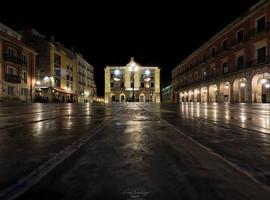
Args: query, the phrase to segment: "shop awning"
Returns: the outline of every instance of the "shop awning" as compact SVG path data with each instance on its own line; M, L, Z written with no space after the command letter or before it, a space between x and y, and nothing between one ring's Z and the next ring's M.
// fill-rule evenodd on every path
M52 88L54 90L60 93L61 93L69 94L76 95L78 94L74 92L74 91L62 89L60 88L54 88L56 87Z

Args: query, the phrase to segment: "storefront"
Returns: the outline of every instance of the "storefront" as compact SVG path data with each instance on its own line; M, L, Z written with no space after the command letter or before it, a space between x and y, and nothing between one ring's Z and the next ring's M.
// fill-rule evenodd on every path
M52 87L37 87L39 88L35 88L35 95L34 102L47 103L51 102L60 103L73 103L77 102L77 94L74 92L69 90L65 90L60 88Z

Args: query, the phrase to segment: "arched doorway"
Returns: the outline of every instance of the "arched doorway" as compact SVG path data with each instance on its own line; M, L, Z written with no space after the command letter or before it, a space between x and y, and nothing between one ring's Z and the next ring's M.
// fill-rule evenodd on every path
M208 92L207 87L202 87L201 90L201 94L200 92L201 96L201 102L208 102L208 96L207 98L208 93L207 95Z
M189 97L187 92L184 93L185 102L189 102Z
M111 97L111 101L114 102L116 101L116 96L113 94Z
M268 73L265 73L261 74L256 74L252 79L252 102L263 103L270 103L270 74Z
M220 85L220 90L219 88L220 94L220 100L224 102L231 102L230 91L231 90L230 83L228 82L222 82Z
M140 94L139 97L139 102L145 102L145 95L144 94Z
M188 97L189 102L193 102L194 100L194 94L192 90L189 90Z
M218 88L216 84L212 84L214 85L210 85L209 90L209 101L212 102L217 102L218 100Z
M120 94L120 99L119 97L120 101L121 102L125 102L126 101L126 97L125 94Z
M179 94L179 101L180 103L183 102L183 93L181 91Z
M247 89L248 91L247 79L245 78L239 78L241 79L236 79L233 84L233 86L234 102L245 103L243 102L248 102L248 96L247 91L248 93Z
M200 92L199 88L198 88L194 90L194 102L200 102L201 101Z

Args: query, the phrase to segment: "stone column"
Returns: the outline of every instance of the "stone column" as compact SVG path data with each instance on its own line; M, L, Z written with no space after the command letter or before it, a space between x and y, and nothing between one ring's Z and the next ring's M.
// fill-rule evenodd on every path
M234 97L233 85L230 84L229 91L230 95L229 93L229 101L230 103L234 103L235 102Z
M247 102L248 103L252 103L252 82L249 78L247 81L247 91L246 89L247 95L246 93L247 96L247 100L246 98Z

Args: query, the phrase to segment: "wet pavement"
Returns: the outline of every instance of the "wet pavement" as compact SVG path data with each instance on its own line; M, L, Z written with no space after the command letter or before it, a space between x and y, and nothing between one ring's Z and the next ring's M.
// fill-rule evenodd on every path
M227 105L215 104L172 104L128 103L126 104L97 105L59 104L20 104L16 105L0 104L0 199L57 199L189 199L268 199L270 195L270 161L270 105L231 104Z
M158 106L148 104L144 106L147 110L152 110L156 115L177 127L184 133L223 157L235 164L243 170L249 173L259 181L264 184L270 186L270 104L215 104L183 103L177 105L169 104Z

